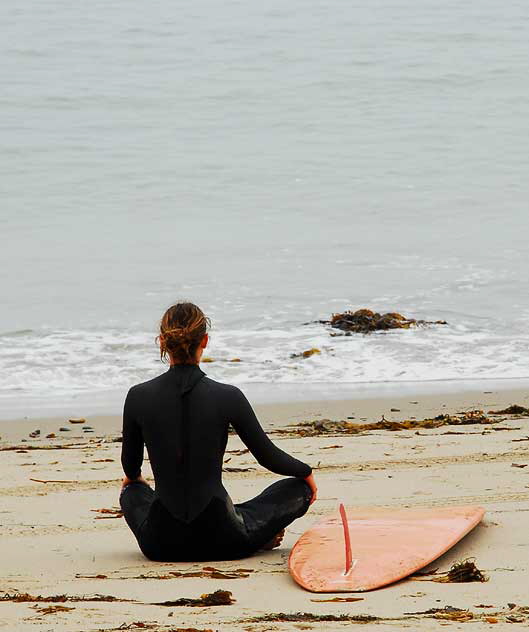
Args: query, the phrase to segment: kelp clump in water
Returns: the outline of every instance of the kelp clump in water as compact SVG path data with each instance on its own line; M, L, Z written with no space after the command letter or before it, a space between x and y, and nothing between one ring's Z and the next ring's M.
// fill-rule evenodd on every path
M294 353L290 355L290 358L294 359L299 358L308 358L316 354L320 354L321 353L320 349L316 348L312 348L299 353Z
M411 327L436 324L447 324L444 320L435 321L429 321L407 318L400 314L395 312L381 314L368 309L359 309L359 310L333 314L330 321L319 321L323 324L328 324L332 327L344 331L348 335L351 333L362 333L366 334L376 331L384 331L394 329L408 329Z

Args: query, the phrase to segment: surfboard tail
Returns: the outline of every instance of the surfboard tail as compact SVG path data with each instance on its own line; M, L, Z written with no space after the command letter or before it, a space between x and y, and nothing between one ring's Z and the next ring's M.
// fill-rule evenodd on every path
M340 503L339 508L344 533L345 553L345 570L344 574L347 575L351 571L352 567L352 553L349 528L347 516L343 503Z

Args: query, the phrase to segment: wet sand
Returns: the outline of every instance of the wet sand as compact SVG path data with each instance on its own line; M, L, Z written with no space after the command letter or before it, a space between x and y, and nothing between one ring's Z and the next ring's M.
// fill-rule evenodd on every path
M478 391L444 395L282 404L255 406L260 418L279 446L313 465L320 496L307 515L290 526L280 548L242 561L212 563L219 570L247 569L239 577L218 579L207 576L181 577L176 574L202 570L207 564L164 564L151 562L142 557L122 518L93 510L118 508L120 473L119 417L90 417L85 424L71 425L67 419L17 420L1 423L0 544L1 593L27 592L33 595L114 596L117 602L70 600L61 604L0 602L0 629L21 630L107 631L112 630L240 630L260 632L267 630L340 630L365 616L374 618L369 629L437 629L448 622L431 614L411 614L450 606L471 611L473 624L481 628L529 621L526 579L529 565L529 418L501 417L502 421L492 426L471 425L400 431L378 430L351 436L331 435L311 437L277 434L286 425L324 418L336 420L351 417L360 423L425 417L476 409L498 409L514 403L529 406L529 390L484 392ZM429 567L447 571L453 562L471 556L490 579L485 583L446 584L408 579L376 592L352 595L364 600L351 603L317 603L311 600L325 597L304 592L290 578L287 567L288 552L300 534L323 515L333 511L341 500L350 506L418 507L478 504L488 510L485 519L471 534ZM277 477L261 468L249 454L226 453L225 485L236 502L251 498ZM213 592L219 589L232 591L235 604L212 607L161 606L154 603ZM274 613L309 613L290 622L275 621ZM347 614L351 621L314 621L312 614L329 618ZM229 439L228 451L245 448L235 435ZM69 610L45 611L46 607L58 605ZM42 432L34 439L27 435L38 428ZM469 624L450 622L453 630ZM94 433L81 430L89 424Z

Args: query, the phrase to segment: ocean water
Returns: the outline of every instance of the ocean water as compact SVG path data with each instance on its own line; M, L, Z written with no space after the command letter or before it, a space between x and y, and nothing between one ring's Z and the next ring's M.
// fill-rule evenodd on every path
M123 1L79 3L4 0L1 4L0 177L0 417L29 414L118 412L127 387L163 371L154 342L160 314L175 300L185 298L200 304L213 321L206 371L213 378L238 384L268 398L350 393L356 386L497 380L529 380L529 82L529 6L523 2L399 0L242 3L238 1L127 3ZM335 312L362 307L401 312L410 317L448 320L448 326L337 338L316 321ZM301 361L290 355L317 346L322 353Z

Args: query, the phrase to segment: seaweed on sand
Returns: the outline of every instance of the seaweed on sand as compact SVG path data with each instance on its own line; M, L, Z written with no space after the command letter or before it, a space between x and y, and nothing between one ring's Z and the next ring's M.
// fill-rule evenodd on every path
M8 601L18 603L32 602L33 603L38 603L91 602L131 602L132 600L119 598L114 596L97 594L89 596L72 596L63 594L50 596L35 596L28 593L21 593L17 592L12 594L6 593L0 597L0 601ZM235 602L230 591L220 590L214 591L216 592L203 594L200 598L183 598L172 601L160 602L151 605L170 606L211 606L230 605Z
M429 321L407 318L400 314L395 312L391 312L383 314L367 309L361 309L354 311L346 311L342 313L332 314L330 321L319 321L319 322L348 333L362 333L366 334L376 331L384 331L392 329L408 329L412 327L436 324L447 324L446 321Z
M128 602L132 600L123 599L109 595L104 595L98 594L86 596L72 596L64 594L60 595L44 596L40 595L36 596L26 593L16 592L12 594L6 593L0 597L0 601L8 601L18 603L25 603L29 602L36 603L53 603L76 602Z
M222 580L227 579L233 579L248 578L253 569L248 569L240 568L226 571L212 567L203 567L203 570L191 571L171 571L161 574L142 574L125 577L111 577L114 579L122 579L133 580L137 579L146 580L150 579L163 580L168 580L178 578L195 578L218 579ZM105 579L109 577L105 575L99 576L90 576L76 575L77 578L96 579Z
M433 571L429 574L423 573L416 573L411 577L417 581L431 581L441 583L456 583L479 582L487 582L489 578L476 566L474 558L468 558L454 563L447 572L439 573Z
M405 616L421 616L447 621L462 623L470 621L481 622L496 624L501 622L512 623L525 623L527 620L527 614L529 614L529 608L516 606L515 604L508 604L508 609L484 613L474 613L466 609L447 605L443 608L431 608L427 610L416 612L404 612ZM481 604L473 607L477 608L495 608L491 605L487 605Z
M143 621L134 621L131 623L123 623L117 628L99 628L99 632L121 632L121 630L151 630L155 629L160 630L157 623L147 623ZM197 628L172 628L166 631L169 632L214 632L211 628L206 629L200 628L200 630Z
M201 595L200 598L180 598L176 600L155 603L151 605L168 606L184 606L197 607L218 606L231 605L236 601L232 597L232 592L219 589L212 593L206 593Z
M58 612L70 612L76 608L57 605L48 606L40 608L37 606L32 606L37 609L37 616L43 616L51 614L54 614Z
M525 416L529 415L529 409L519 405L513 404L502 410L495 410L497 411L492 410L488 411L488 414L497 415L521 415Z
M433 581L444 583L455 583L478 582L484 582L488 581L488 577L476 566L474 559L469 558L453 564L447 573L439 577L433 579Z
M245 622L253 623L266 622L325 622L327 621L342 622L367 623L380 621L379 617L368 615L353 615L341 614L339 615L325 614L320 615L306 612L297 612L295 613L272 613L257 617L253 617L245 620Z
M121 509L115 508L102 508L98 509L91 509L90 511L97 513L102 515L95 516L95 519L114 518L119 518L123 517L123 513L122 513Z
M25 445L12 445L0 447L0 451L15 451L26 452L32 450L54 450L77 449L83 449L87 447L86 444L69 444L55 445L57 444L49 445Z
M410 419L399 422L387 420L382 415L382 419L376 422L360 424L345 420L337 421L326 419L302 422L283 429L273 431L280 434L295 434L302 437L315 436L329 434L342 434L353 435L371 431L381 430L394 431L424 429L433 429L447 425L468 425L475 424L490 425L499 423L499 420L489 418L480 410L461 412L455 415L441 414L433 418L428 418L420 420Z
M99 632L119 632L125 630L152 629L159 628L158 624L139 621L128 623L122 623L120 626L112 628L99 628ZM202 632L208 632L207 630Z
M323 599L311 599L310 601L317 603L321 603L348 602L355 602L364 600L364 598L362 597L333 597L335 598Z
M474 614L468 610L446 605L444 608L432 608L424 611L404 613L406 615L410 615L415 616L420 615L424 615L432 617L436 619L447 620L457 622L466 622L471 620L474 618Z

